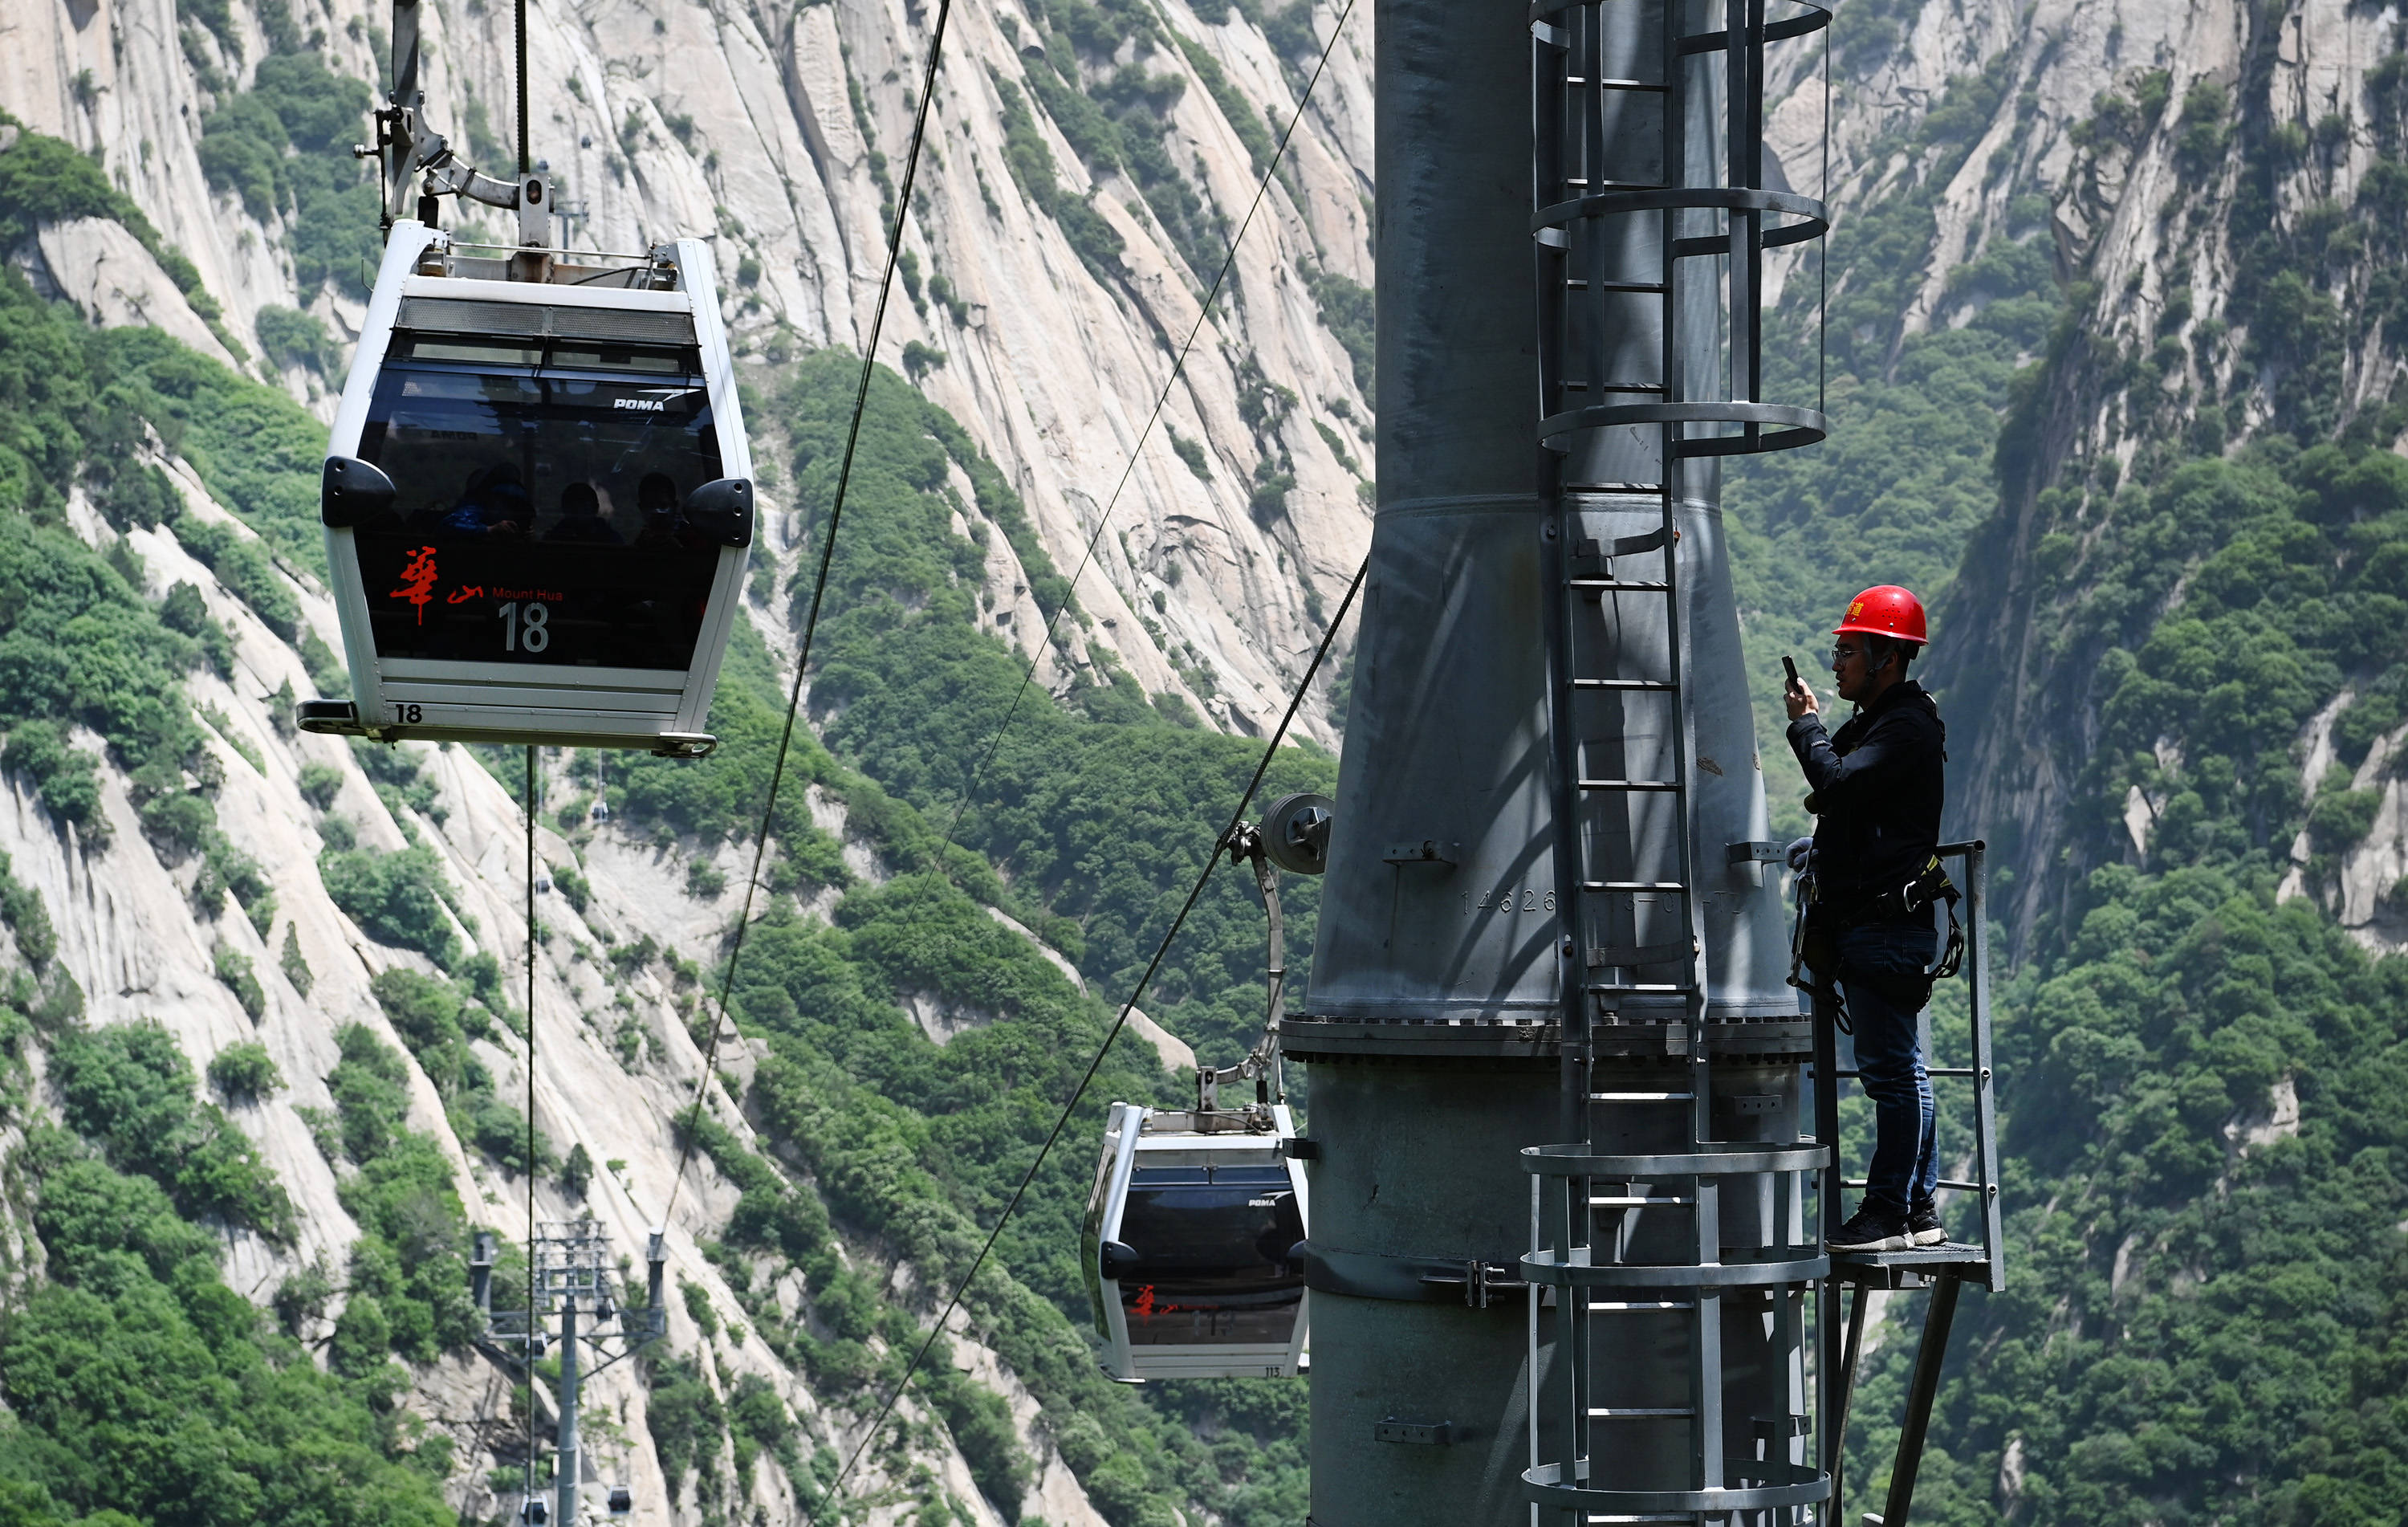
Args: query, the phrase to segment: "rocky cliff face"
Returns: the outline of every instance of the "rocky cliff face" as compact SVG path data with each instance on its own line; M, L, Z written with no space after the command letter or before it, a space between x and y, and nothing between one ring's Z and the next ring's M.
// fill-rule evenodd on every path
M1187 695L1226 728L1267 730L1368 541L1368 302L1352 355L1328 318L1370 281L1369 14L1342 36L1214 310L1133 468L1129 459L1312 65L1339 13L1302 7L1259 23L1226 7L1212 22L1182 5L1098 10L1077 0L1050 18L1042 6L956 10L905 244L906 283L886 324L880 359L910 367L931 398L967 423L1028 502L1034 523L1096 627L1062 657L1045 653L1025 578L998 564L997 613L1059 687L1096 641L1152 690ZM621 251L683 235L712 238L739 353L767 375L792 351L865 339L934 11L920 6L827 4L783 7L530 7L531 151L558 180L567 244ZM0 102L29 127L89 150L196 270L236 343L255 351L260 311L294 306L326 318L338 343L354 334L364 308L352 270L295 264L301 212L251 203L205 167L205 128L280 44L321 47L338 75L380 81L387 15L374 5L179 8L163 0L12 0L0 13ZM428 6L424 24L430 116L472 160L508 173L515 97L509 7ZM105 322L171 309L74 250L43 251L59 287ZM281 380L325 412L334 382L294 364ZM463 230L503 238L501 220L470 212ZM1307 729L1332 740L1335 720L1317 707Z
M2401 428L2386 412L2402 361L2382 293L2397 253L2363 224L2398 144L2385 62L2398 48L2398 18L2390 11L2308 2L2276 7L2067 7L2058 27L2038 26L2065 57L2089 57L2081 91L2059 94L2027 122L1994 124L1996 150L2051 195L2054 258L2075 288L2068 317L2077 340L2057 345L2000 458L2005 514L1987 545L2000 576L1964 583L1957 616L1980 632L1958 673L1986 709L1972 749L1976 813L2006 828L2021 879L2018 924L2027 928L2069 884L2062 871L2121 858L2148 863L2154 818L2172 791L2128 790L2126 843L2096 843L2070 815L2109 695L2096 651L2067 650L2050 533L2094 540L2109 531L2117 480L2163 469L2171 444L2214 456L2265 438L2358 436L2392 445ZM2371 946L2400 947L2386 900L2401 860L2396 808L2312 880L2317 896ZM2295 739L2300 793L2313 803L2331 762L2325 740L2351 697L2344 689ZM1971 164L1950 194L1970 228L1999 213L1997 188L1985 202ZM2380 746L2347 787L2398 793ZM2091 501L2069 517L2052 486ZM2017 179L1984 165L1980 181L1998 188ZM2300 870L2312 857L2304 830L2291 851ZM2310 888L2295 868L2286 894Z

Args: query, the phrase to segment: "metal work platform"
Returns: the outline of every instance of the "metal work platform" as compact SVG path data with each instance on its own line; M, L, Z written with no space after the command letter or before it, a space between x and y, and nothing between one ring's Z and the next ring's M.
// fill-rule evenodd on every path
M1979 840L1941 845L1940 857L1962 864L1956 877L1963 893L1966 954L1958 977L1965 982L1970 1065L1936 1066L1930 1006L1920 1015L1919 1042L1933 1086L1935 1109L1943 1108L1949 1083L1971 1082L1974 1174L1971 1179L1941 1179L1938 1189L1953 1198L1973 1197L1982 1238L1895 1251L1831 1254L1826 1299L1835 1304L1844 1288L1848 1313L1843 1327L1824 1311L1820 1360L1822 1411L1830 1418L1821 1456L1831 1481L1831 1519L1843 1522L1843 1451L1871 1291L1928 1290L1932 1297L1920 1337L1885 1507L1866 1520L1895 1527L1907 1523L1959 1296L1968 1284L1997 1291L2005 1285L2004 1243L1994 1091L1985 912L1985 844ZM1836 1027L1826 1018L1816 1023L1813 1092L1817 1140L1839 1141L1839 1084L1858 1074L1838 1063ZM1837 1165L1822 1174L1822 1223L1828 1227L1842 1223L1843 1192L1862 1190L1864 1182L1846 1178Z

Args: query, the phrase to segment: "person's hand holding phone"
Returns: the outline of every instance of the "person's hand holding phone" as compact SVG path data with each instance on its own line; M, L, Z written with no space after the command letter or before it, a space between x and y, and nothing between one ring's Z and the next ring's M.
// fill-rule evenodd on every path
M1784 694L1786 713L1792 721L1819 712L1819 703L1813 690L1804 683L1791 656L1784 655L1783 661L1787 680Z

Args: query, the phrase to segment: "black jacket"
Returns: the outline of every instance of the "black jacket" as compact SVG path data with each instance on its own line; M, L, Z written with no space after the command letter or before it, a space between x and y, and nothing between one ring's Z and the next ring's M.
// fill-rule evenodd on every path
M1806 806L1818 816L1814 845L1819 896L1836 907L1901 886L1925 869L1938 843L1944 799L1944 727L1932 699L1914 681L1904 679L1828 737L1820 716L1810 713L1790 723L1786 736L1813 790Z

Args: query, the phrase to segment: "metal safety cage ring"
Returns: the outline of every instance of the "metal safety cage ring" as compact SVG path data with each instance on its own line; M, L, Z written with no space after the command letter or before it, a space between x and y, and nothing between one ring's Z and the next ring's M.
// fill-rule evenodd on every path
M1744 187L1690 186L1599 191L1540 209L1529 220L1533 236L1583 220L1668 210L1726 211L1737 215L1769 213L1799 219L1763 231L1758 237L1759 248L1777 248L1818 238L1829 231L1828 207L1821 201L1797 194ZM1721 235L1694 235L1674 240L1675 257L1695 258L1729 253L1728 230Z
M1526 1147L1519 1153L1524 1171L1534 1175L1599 1177L1610 1179L1648 1179L1670 1176L1716 1176L1822 1170L1830 1163L1830 1149L1825 1145L1773 1145L1742 1142L1705 1142L1693 1150L1667 1153L1631 1154L1591 1154L1579 1145L1558 1145Z
M1832 10L1806 0L1794 0L1801 13L1765 23L1760 33L1764 42L1787 40L1813 34L1830 24ZM1608 0L1535 0L1527 8L1527 18L1532 23L1545 22L1548 19L1576 9L1601 7ZM1680 39L1681 50L1685 53L1726 48L1727 33L1724 30L1687 36Z
M1820 411L1796 406L1735 400L1591 406L1541 419L1537 437L1544 443L1581 430L1623 425L1742 425L1748 434L1679 439L1672 443L1676 457L1753 454L1814 444L1828 436L1828 419Z
M1760 41L1767 44L1810 35L1829 25L1833 16L1829 8L1799 0L1802 13L1765 23L1760 32ZM1679 40L1680 50L1684 55L1727 50L1728 32L1719 30L1685 36Z
M1526 1499L1534 1505L1583 1512L1592 1520L1641 1520L1657 1519L1668 1513L1712 1515L1815 1505L1828 1498L1831 1479L1824 1470L1781 1461L1726 1459L1725 1472L1735 1477L1766 1478L1769 1482L1747 1486L1661 1491L1605 1490L1561 1483L1562 1464L1542 1464L1522 1472Z

